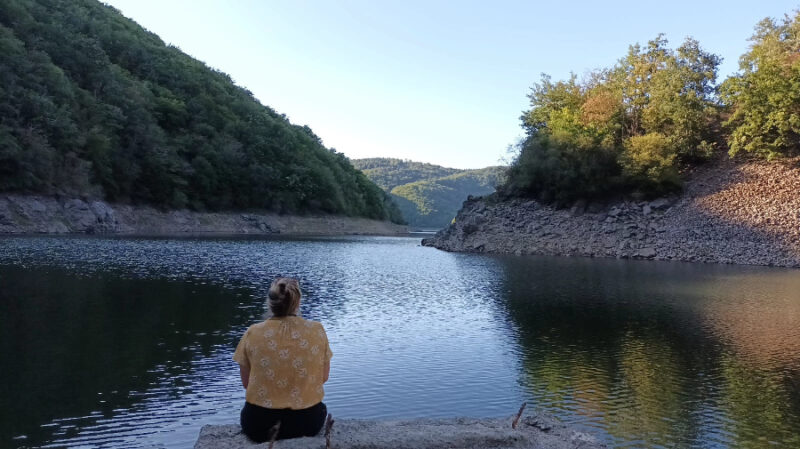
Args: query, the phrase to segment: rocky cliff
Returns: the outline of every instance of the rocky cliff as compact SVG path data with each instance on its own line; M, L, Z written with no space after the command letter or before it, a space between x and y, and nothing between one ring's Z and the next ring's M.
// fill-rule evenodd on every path
M578 202L571 208L558 210L531 200L517 199L501 200L495 197L480 198L467 200L451 225L422 244L450 251L628 258L800 267L800 162L798 158L777 163L733 161L725 158L696 168L687 174L683 195L651 201L626 200L607 204Z
M320 234L324 235L355 234L390 235L407 233L407 227L388 222L359 218L321 215L317 216L293 216L263 213L218 213L196 212L186 210L162 211L146 206L116 205L101 201L18 195L0 195L0 234L35 233L59 234L64 233L108 234L179 234L183 233L264 234L282 233L291 234Z

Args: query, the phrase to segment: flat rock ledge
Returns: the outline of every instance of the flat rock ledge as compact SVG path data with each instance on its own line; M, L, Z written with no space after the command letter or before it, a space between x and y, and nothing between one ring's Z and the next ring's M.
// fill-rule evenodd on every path
M539 415L522 417L516 429L511 428L512 418L498 419L475 419L465 418L397 420L336 420L331 433L331 448L366 449L536 449L593 449L606 447L590 435L572 430L551 418ZM238 425L206 425L201 430L194 449L227 449L257 447L269 447L268 443L254 444L243 435ZM323 449L326 445L324 437L320 435L315 437L280 440L274 443L274 449Z

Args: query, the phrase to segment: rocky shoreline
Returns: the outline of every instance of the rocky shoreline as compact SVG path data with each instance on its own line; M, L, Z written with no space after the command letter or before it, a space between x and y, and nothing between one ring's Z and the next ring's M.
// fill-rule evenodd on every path
M449 251L646 259L794 267L800 267L800 158L777 163L738 161L722 158L687 172L683 195L649 201L622 200L608 204L577 202L570 208L559 210L532 200L515 199L501 200L495 196L468 199L451 225L422 244Z
M361 235L407 235L407 227L387 222L362 218L321 215L297 216L258 212L237 213L227 212L197 212L185 210L161 211L152 207L112 204L103 201L13 194L0 196L0 234L130 234L153 235L196 234L268 234Z
M512 419L479 419L461 418L439 419L389 420L336 420L331 433L331 448L366 449L489 449L598 449L604 447L593 436L570 429L552 418L542 415L522 417L516 429L511 428ZM242 433L239 425L206 425L201 430L194 449L234 449L250 447L268 447L268 442L258 445L249 441ZM319 436L277 441L274 447L284 449L320 449L326 447L325 437Z

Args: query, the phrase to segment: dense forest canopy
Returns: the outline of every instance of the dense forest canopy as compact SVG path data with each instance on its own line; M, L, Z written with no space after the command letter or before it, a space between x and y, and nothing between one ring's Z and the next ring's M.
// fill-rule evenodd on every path
M365 172L369 178L388 191L398 206L409 225L421 228L440 228L449 224L469 195L477 196L489 194L495 191L496 186L503 181L506 167L489 167L481 169L465 170L444 167L436 165L389 158L354 159L352 164Z
M353 165L362 171L374 182L387 191L391 190L398 186L414 182L436 179L456 174L464 170L444 167L437 165L393 158L365 158L352 160Z
M470 196L481 196L493 193L505 174L506 167L488 167L483 169L469 170L440 178L418 181L394 187L390 193L410 225L423 228L442 228L449 224L455 216L465 200Z
M708 158L715 146L712 123L716 114L715 83L720 58L703 50L697 41L688 38L678 49L670 49L665 38L660 35L645 46L631 45L627 55L611 68L596 71L581 82L573 75L569 80L554 82L545 74L530 92L531 109L523 113L522 122L527 135L511 168L506 188L521 194L536 195L547 201L568 201L580 198L596 198L632 188L655 194L667 192L679 188L678 163Z
M643 46L633 45L614 67L598 70L581 80L575 76L556 82L546 75L534 85L529 96L531 107L521 118L527 136L517 147L518 153L510 168L507 181L500 189L507 194L533 197L563 205L578 199L591 199L635 192L652 196L679 190L682 184L681 168L706 161L717 149L728 147L731 156L743 151L771 159L800 153L800 16L799 12L779 22L767 18L758 25L749 50L740 60L741 71L718 86L716 80L720 57L704 50L696 40L688 38L677 49L671 49L662 34Z
M283 115L259 103L247 89L236 86L230 78L166 44L111 7L92 0L3 0L0 4L0 191L103 197L112 201L144 203L167 208L220 209L259 208L288 213L323 212L402 221L400 213L387 194L351 165L345 156L323 146L320 139L308 127L294 125Z

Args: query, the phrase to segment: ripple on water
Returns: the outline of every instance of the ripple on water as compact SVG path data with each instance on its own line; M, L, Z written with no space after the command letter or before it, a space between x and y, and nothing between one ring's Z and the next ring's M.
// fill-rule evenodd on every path
M761 447L800 447L800 298L797 272L756 268L558 258L504 257L450 254L418 246L418 240L402 238L249 239L245 238L14 238L0 238L0 333L3 342L24 339L35 353L46 353L65 379L50 376L16 346L0 346L0 361L44 385L70 385L55 393L67 403L51 416L24 407L38 388L6 371L0 384L28 389L26 396L7 389L0 395L19 416L0 411L0 441L36 446L191 447L202 424L235 422L244 396L230 355L244 328L262 318L264 294L274 276L300 277L304 293L303 315L324 322L335 354L330 382L326 386L326 402L338 417L363 418L512 415L525 399L533 410L546 411L616 447L756 448ZM57 336L58 348L35 338L43 327Z

